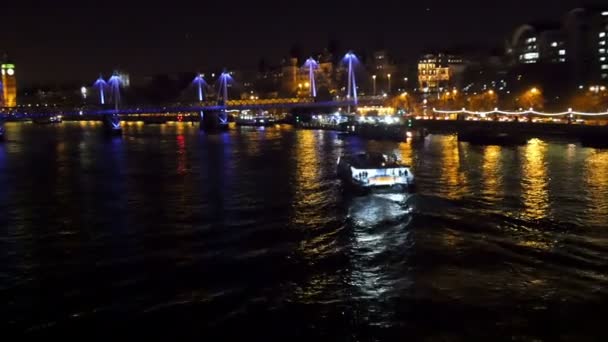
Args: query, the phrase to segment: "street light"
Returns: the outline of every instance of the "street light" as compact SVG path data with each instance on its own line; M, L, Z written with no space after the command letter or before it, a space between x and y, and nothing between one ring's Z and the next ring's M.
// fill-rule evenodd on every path
M490 95L494 95L494 91L493 90L489 90L488 93Z
M538 88L534 87L531 89L530 88L530 92L533 94L535 94L539 93L539 92Z
M388 89L387 93L390 94L391 92L391 74L389 74L391 73L387 74L388 84Z
M378 76L374 75L372 76L373 82L373 96L376 96L376 77Z

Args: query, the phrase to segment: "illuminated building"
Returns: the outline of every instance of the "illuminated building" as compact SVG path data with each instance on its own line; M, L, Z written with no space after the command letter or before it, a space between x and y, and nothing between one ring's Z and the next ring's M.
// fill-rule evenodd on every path
M450 87L454 80L454 76L464 70L464 65L462 59L456 56L440 53L437 54L426 54L419 60L418 67L418 78L419 88L425 92L436 92L441 91L441 89Z
M122 72L118 72L118 77L120 78L121 84L122 87L126 88L130 87L130 76L128 73Z
M552 63L565 63L567 51L565 41L565 36L559 25L554 23L545 23L543 24L531 24L523 25L517 28L511 40L508 50L515 62L519 64Z
M601 12L597 18L597 28L596 32L597 50L598 51L597 60L599 71L599 78L603 83L608 83L608 8Z
M568 50L573 50L570 57L573 62L573 68L572 72L577 78L578 83L600 82L604 83L608 83L608 7L586 7L584 8L576 8L568 13L565 20L564 29L568 37Z
M568 68L563 71L569 73L571 81L576 85L587 84L608 83L608 7L591 7L574 8L566 14L561 22L522 25L516 29L507 46L507 53L510 57L512 64L540 64L544 65L553 64L563 64Z
M1 101L3 107L15 107L17 104L17 87L15 65L11 63L5 63L0 65L1 79L1 87L2 91L1 96L2 96Z
M288 96L308 97L311 96L311 80L310 69L303 64L296 58L292 58L284 61L279 73L268 73L263 75L262 78L271 78L280 79L280 88L283 95ZM322 89L326 90L330 93L334 93L337 91L336 87L338 76L336 75L337 71L333 63L331 54L325 52L311 58L319 62L314 69L314 79L317 90Z

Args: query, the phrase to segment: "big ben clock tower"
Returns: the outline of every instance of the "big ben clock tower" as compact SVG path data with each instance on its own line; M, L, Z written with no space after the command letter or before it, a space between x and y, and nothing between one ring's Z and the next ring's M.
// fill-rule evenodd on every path
M17 87L15 65L12 63L7 62L0 65L1 82L2 96L2 107L15 107L17 104Z

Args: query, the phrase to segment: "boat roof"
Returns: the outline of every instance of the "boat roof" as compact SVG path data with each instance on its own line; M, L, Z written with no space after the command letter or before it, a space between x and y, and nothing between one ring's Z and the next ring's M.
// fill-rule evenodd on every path
M359 153L345 156L349 161L352 167L359 169L386 168L408 167L407 166L400 164L398 159L394 156L388 156L384 154L378 153Z

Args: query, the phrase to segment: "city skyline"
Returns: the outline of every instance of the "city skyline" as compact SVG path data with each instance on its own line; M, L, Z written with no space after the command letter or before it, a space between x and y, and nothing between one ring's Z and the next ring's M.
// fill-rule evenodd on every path
M513 28L526 22L561 18L566 11L585 4L578 1L563 1L557 4L544 1L492 4L475 1L460 2L434 1L421 4L380 4L373 7L348 5L343 3L319 5L309 2L305 9L290 4L266 2L265 10L252 17L252 4L236 2L228 11L214 4L207 4L201 8L177 4L169 8L148 4L145 10L135 5L126 5L119 9L98 5L86 8L69 0L61 4L30 6L26 3L9 4L1 14L6 27L17 29L0 29L0 50L5 52L20 66L19 82L25 86L37 83L61 83L93 79L98 73L121 69L138 76L159 73L168 73L227 67L234 68L254 68L262 58L272 63L287 55L291 47L298 46L304 56L324 48L330 40L338 41L340 52L352 49L357 53L370 53L375 49L386 48L396 57L413 62L423 50L431 48L447 48L464 44L473 44L490 47L499 46Z

